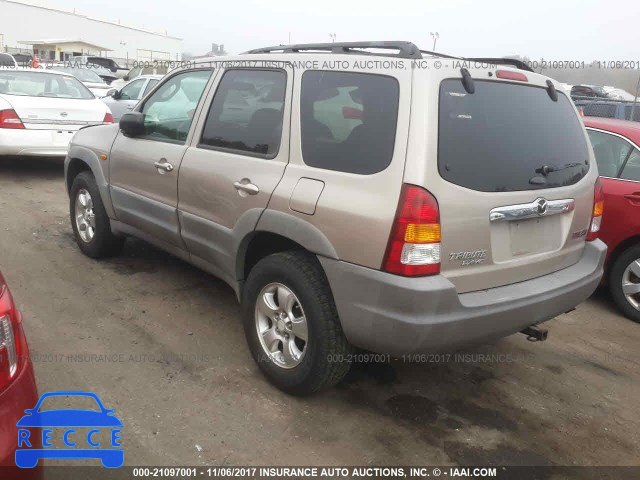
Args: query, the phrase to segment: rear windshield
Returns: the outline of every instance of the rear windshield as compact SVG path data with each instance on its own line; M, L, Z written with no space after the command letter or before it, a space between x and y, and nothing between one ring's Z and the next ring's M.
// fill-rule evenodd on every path
M553 102L544 88L489 81L475 81L475 93L468 95L459 79L449 79L441 82L440 95L438 163L441 177L455 184L475 190L488 192L533 190L573 185L586 175L589 168L587 143L582 125L566 95L559 93L557 102Z
M0 71L0 93L4 94L22 96L31 96L55 98L78 99L91 99L95 98L91 92L80 82L75 78L70 76L48 73L25 71Z

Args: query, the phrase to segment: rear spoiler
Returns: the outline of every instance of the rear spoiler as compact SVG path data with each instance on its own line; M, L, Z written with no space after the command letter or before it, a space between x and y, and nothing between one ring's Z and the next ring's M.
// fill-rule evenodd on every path
M520 60L508 58L488 57L480 57L478 58L465 58L465 60L477 62L488 63L500 65L507 65L515 67L519 69L524 70L531 72L535 72L527 63Z

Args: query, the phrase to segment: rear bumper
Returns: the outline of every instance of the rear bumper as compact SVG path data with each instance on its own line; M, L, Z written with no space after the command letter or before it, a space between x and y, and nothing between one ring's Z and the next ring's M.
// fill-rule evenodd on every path
M503 337L517 332L530 325L546 321L573 308L591 295L600 282L607 248L603 242L598 240L586 243L582 257L576 264L548 275L514 284L470 293L458 294L453 284L442 275L418 278L406 278L339 261L319 257L330 283L345 335L353 345L375 352L396 355L450 350Z
M0 155L51 156L65 156L68 150L69 142L76 131L60 130L11 129L0 129Z

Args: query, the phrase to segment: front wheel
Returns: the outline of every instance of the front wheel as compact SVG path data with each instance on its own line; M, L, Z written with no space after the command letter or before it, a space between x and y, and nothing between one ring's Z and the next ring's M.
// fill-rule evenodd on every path
M284 252L271 255L258 262L250 272L245 286L242 305L244 330L252 356L269 381L285 392L297 395L306 395L336 385L349 371L352 350L343 333L327 279L316 258L305 252Z
M74 178L70 191L70 218L75 239L78 246L83 253L92 258L99 258L113 255L121 252L124 242L124 238L115 236L111 230L109 218L104 207L96 181L91 172L83 171Z
M611 268L609 279L609 288L613 299L616 305L627 318L636 322L640 322L640 245L636 245L627 249L616 259Z

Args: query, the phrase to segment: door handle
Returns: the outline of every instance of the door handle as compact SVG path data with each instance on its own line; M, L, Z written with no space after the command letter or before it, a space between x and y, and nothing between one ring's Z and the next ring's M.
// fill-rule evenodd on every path
M240 181L236 181L233 185L240 194L241 196L252 195L259 193L259 189L256 185L252 184L250 180L245 178Z
M173 171L174 168L172 164L168 163L166 159L164 158L159 161L155 162L154 161L154 166L159 170L163 170L165 173ZM159 172L159 173L164 174L163 172Z
M627 199L633 202L640 202L640 192L636 193L624 195L626 199Z

